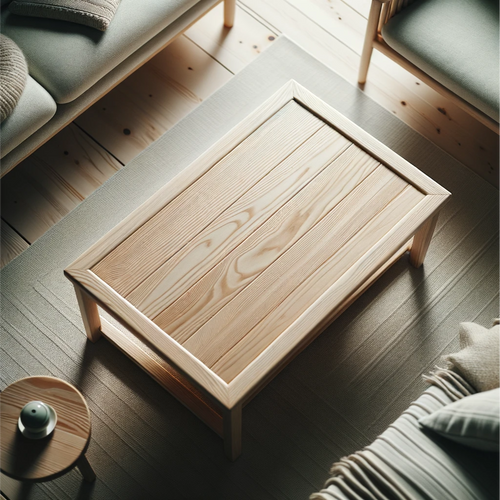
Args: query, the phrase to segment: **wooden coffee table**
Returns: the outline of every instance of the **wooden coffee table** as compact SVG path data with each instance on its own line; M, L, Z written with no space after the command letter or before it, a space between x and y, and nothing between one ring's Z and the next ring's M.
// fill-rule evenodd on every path
M88 338L95 342L102 333L223 437L227 455L234 460L241 452L241 415L243 406L386 269L411 247L410 262L417 267L422 264L436 224L438 210L450 194L427 176L295 82L289 83L80 257L65 272L74 284ZM128 329L122 332L99 316L97 305L103 307Z

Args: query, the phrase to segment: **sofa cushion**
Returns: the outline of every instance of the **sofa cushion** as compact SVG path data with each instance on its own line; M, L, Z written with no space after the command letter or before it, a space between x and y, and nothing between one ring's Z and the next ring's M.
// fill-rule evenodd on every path
M14 41L0 33L0 78L1 82L0 91L0 120L3 121L12 113L20 98L25 86L27 77L27 67L25 59L21 51Z
M103 31L107 29L118 7L120 0L14 0L9 4L9 9L12 13L28 16L56 19L86 25Z
M18 16L7 11L2 13L1 29L3 33L13 39L21 48L27 59L30 73L53 97L58 104L70 102L79 96L131 54L194 5L198 0L122 0L113 20L106 32L100 32L89 27L56 20Z
M443 85L497 121L499 117L499 0L418 0L393 17L382 29L382 34L387 44Z
M57 108L56 104L47 91L28 75L25 88L14 111L6 120L1 123L1 132L0 136L1 152L2 158L51 119L54 115Z

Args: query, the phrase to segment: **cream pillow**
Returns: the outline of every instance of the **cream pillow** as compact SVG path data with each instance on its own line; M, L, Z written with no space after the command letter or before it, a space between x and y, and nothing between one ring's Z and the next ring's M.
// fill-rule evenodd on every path
M435 432L451 440L476 449L487 451L499 451L500 398L500 388L488 391L474 394L447 405L428 416L420 418L419 422L422 426Z
M485 391L500 387L500 382L499 378L500 362L499 344L500 338L500 325L496 325L490 329L485 328L475 323L461 323L459 333L461 350L456 353L447 355L442 358L448 363L448 368L458 373L464 378L478 391Z

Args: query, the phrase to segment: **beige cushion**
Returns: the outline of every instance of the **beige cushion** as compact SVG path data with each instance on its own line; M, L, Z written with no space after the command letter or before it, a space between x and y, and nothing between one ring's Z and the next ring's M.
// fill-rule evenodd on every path
M499 378L500 363L499 358L499 343L500 325L496 325L489 330L475 323L461 323L459 332L461 351L444 356L443 359L448 363L448 367L462 376L478 391L486 391L500 387Z
M28 73L26 61L22 52L14 41L3 35L0 35L0 79L1 83L0 88L0 118L2 122L12 113L20 98L25 87Z
M449 439L473 448L486 451L499 451L500 397L500 389L493 390L474 394L452 403L427 416L420 418L419 423L425 427Z
M89 26L103 31L107 29L118 7L120 0L14 0L9 5L9 10L16 14L35 17L41 17L66 21Z

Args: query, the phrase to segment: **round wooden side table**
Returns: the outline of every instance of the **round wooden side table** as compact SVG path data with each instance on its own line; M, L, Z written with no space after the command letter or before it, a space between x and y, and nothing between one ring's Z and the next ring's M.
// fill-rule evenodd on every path
M0 436L1 450L0 471L15 480L37 482L53 480L77 466L86 481L94 481L96 476L85 455L90 441L91 431L90 413L84 398L77 389L65 381L50 376L36 376L21 379L10 385L0 394L0 418L1 432ZM29 402L39 400L53 407L57 414L57 422L54 430L48 437L36 440L25 438L18 429L18 418L23 407Z

